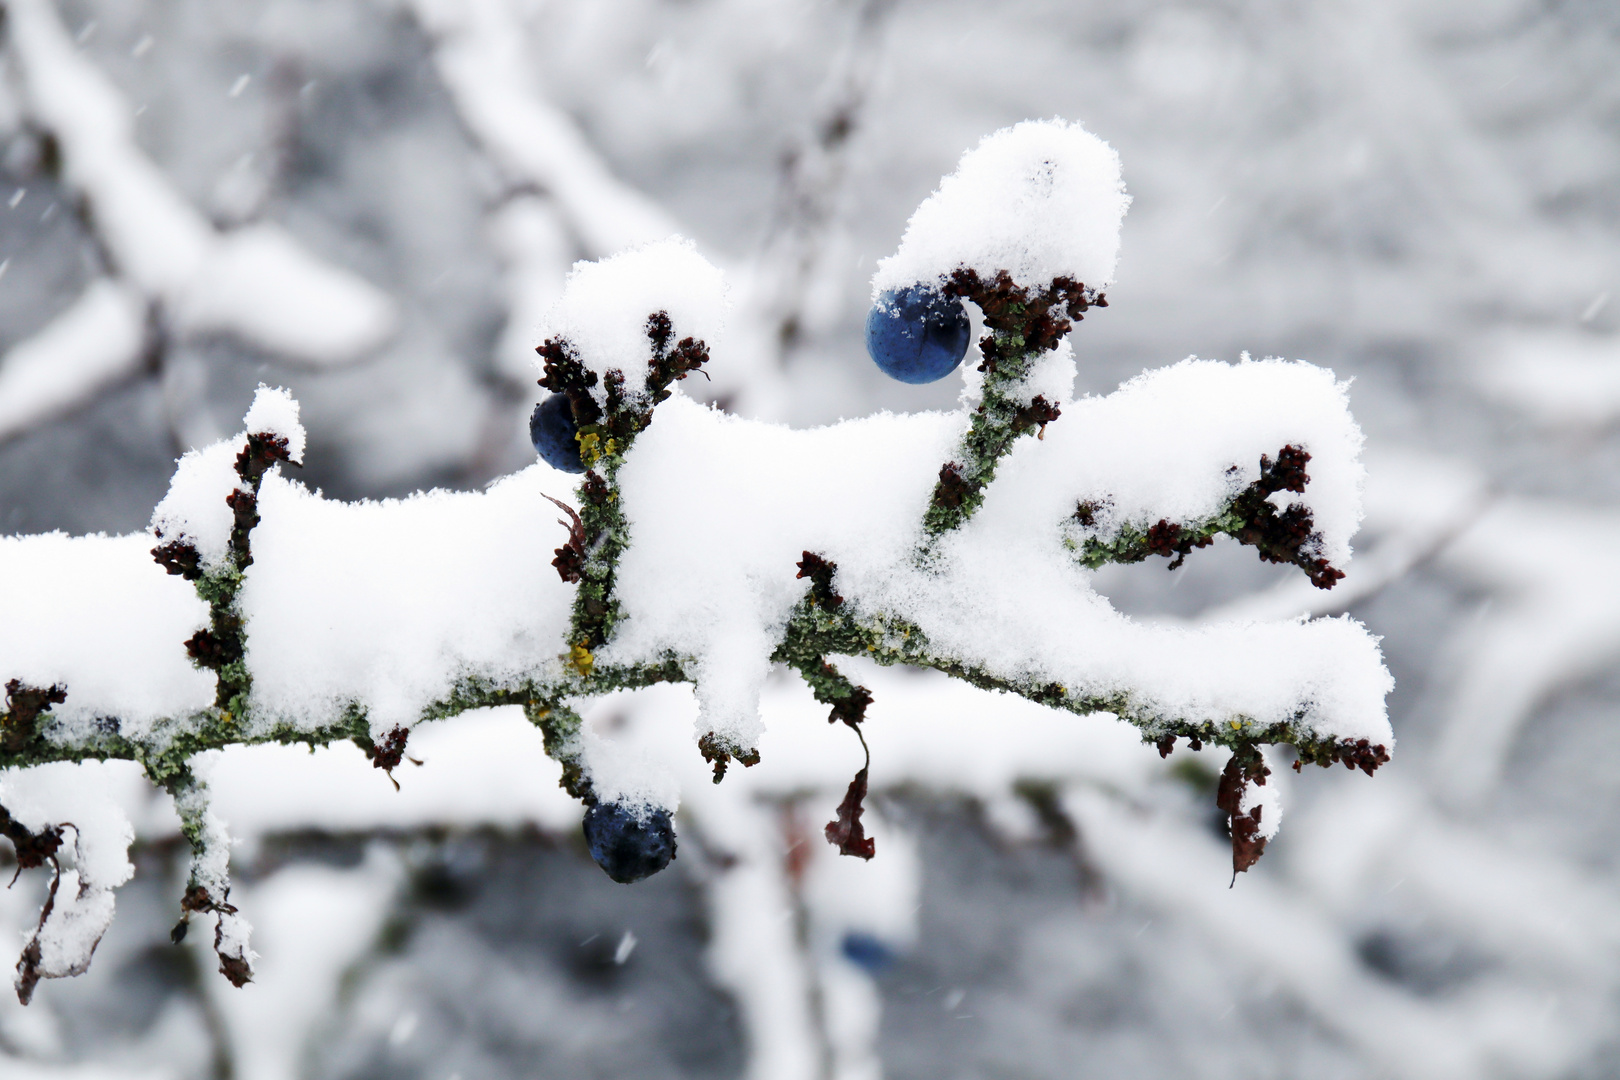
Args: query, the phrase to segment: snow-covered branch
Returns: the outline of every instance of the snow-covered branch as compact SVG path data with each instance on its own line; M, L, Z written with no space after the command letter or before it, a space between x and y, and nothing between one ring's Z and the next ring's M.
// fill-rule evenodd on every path
M246 923L229 902L227 837L210 808L204 752L241 744L356 742L378 769L400 767L415 725L494 705L520 705L562 767L562 785L587 804L586 834L602 866L621 881L646 876L674 854L669 815L677 800L654 762L602 759L581 732L579 701L661 683L691 683L700 708L696 747L722 781L729 764L759 761L762 687L774 663L799 671L831 716L860 732L872 695L833 666L838 657L925 668L1066 712L1114 714L1168 755L1178 737L1232 748L1218 803L1232 818L1233 871L1252 865L1279 822L1262 746L1288 742L1304 761L1376 769L1393 743L1383 705L1390 683L1373 637L1347 618L1190 628L1134 624L1092 590L1082 564L1141 559L1129 537L1163 535L1166 522L1216 522L1233 534L1286 521L1288 550L1315 580L1346 560L1359 515L1360 435L1333 374L1301 363L1191 361L1144 375L1106 398L1072 399L1072 323L1097 297L1077 275L1108 283L1124 200L1112 151L1078 127L1049 122L993 135L918 213L899 252L878 273L954 290L986 314L983 377L957 413L874 416L806 432L735 418L694 404L675 384L714 363L727 299L721 274L678 238L577 267L546 325L541 377L569 433L560 462L584 476L566 503L566 476L542 462L482 490L355 505L326 499L283 474L305 452L297 405L286 392L261 388L238 436L183 458L147 536L0 540L0 586L11 615L0 627L0 673L11 682L0 768L93 758L133 760L174 796L194 855L183 913L214 915L221 970L238 984L252 973ZM874 856L859 817L873 760L859 772L826 835L847 855ZM1043 221L1080 206L1079 233L1040 229Z

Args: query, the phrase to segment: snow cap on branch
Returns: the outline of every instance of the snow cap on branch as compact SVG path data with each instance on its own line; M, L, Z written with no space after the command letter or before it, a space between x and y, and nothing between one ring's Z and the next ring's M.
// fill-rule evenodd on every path
M244 419L244 427L248 434L266 434L286 438L288 455L293 462L301 463L306 441L305 431L300 421L300 405L284 388L270 388L260 383L253 402Z
M1130 200L1121 181L1118 155L1109 145L1076 123L1054 119L1023 122L992 134L963 156L956 169L913 213L897 253L881 261L873 278L873 295L920 282L935 282L960 267L976 270L986 280L1005 269L1019 285L1037 288L1063 276L1097 289L1112 283L1118 251L1120 224Z
M1351 540L1360 525L1365 469L1360 460L1364 437L1349 408L1349 382L1339 380L1331 369L1279 358L1251 359L1245 352L1237 364L1191 357L1169 367L1143 372L1106 397L1087 397L1064 405L1065 422L1054 425L1037 445L1020 447L1009 459L988 499L992 508L1023 506L1054 519L1074 512L1075 497L1098 503L1096 532L1107 539L1125 524L1145 530L1162 518L1181 523L1209 517L1231 498L1233 490L1259 478L1261 453L1275 457L1286 443L1309 451L1308 482L1302 492L1279 491L1268 498L1278 508L1297 504L1310 512L1316 539L1308 546L1340 569L1352 559Z
M580 362L599 376L614 368L625 373L631 392L642 390L652 349L648 334L648 317L661 311L669 316L673 343L689 337L713 346L722 330L729 303L727 286L720 271L700 255L691 241L675 236L597 261L576 263L568 276L563 293L541 324L543 339L563 338ZM593 392L600 397L604 385L598 380Z
M299 405L287 390L260 385L244 421L245 432L201 450L188 452L180 460L166 496L153 511L152 534L162 541L187 543L196 548L204 571L217 566L228 554L235 517L225 497L243 483L236 461L247 435L269 435L286 439L289 458L295 462L301 461L307 437L299 419Z
M187 543L196 549L204 571L216 567L228 557L233 520L232 510L224 498L241 483L234 467L241 439L219 441L201 450L188 451L178 462L167 492L154 510L151 526L154 537L163 542Z

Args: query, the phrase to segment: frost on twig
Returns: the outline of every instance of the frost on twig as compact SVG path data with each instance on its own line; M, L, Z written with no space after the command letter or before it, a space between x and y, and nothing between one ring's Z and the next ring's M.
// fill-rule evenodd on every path
M238 437L184 457L145 537L29 537L0 539L0 588L17 610L0 628L0 672L23 687L57 687L50 711L17 709L19 740L0 743L0 768L96 757L133 760L174 796L194 858L180 921L213 914L221 970L235 983L252 977L247 924L229 901L228 842L197 772L197 754L238 744L355 742L392 777L416 725L495 705L520 705L562 767L562 785L606 821L668 821L677 796L642 763L594 757L575 706L591 697L668 682L692 683L699 708L695 745L720 781L730 763L760 761L760 695L773 664L788 665L861 741L874 696L838 669L839 657L919 667L1068 713L1110 713L1168 752L1179 738L1230 748L1236 767L1220 798L1233 823L1234 870L1249 867L1278 823L1259 748L1290 742L1303 760L1377 767L1393 744L1382 700L1390 685L1374 639L1348 618L1185 628L1136 624L1112 609L1075 560L1135 561L1154 522L1244 522L1271 555L1270 520L1309 533L1292 551L1342 565L1358 518L1360 435L1333 374L1301 363L1188 361L1138 378L1107 397L1072 398L1070 330L1101 297L1079 281L1109 282L1118 212L1117 162L1078 127L1043 125L992 137L974 154L1014 153L1014 188L1053 213L1075 203L1073 169L1114 205L1089 219L1106 251L1014 251L995 238L1027 217L997 218L982 189L957 240L930 234L927 202L880 276L910 267L980 307L989 328L981 381L961 412L874 416L806 432L736 418L696 405L676 384L710 366L727 300L722 278L688 243L674 238L575 269L544 330L541 385L566 399L585 471L569 504L551 496L565 478L541 462L480 492L434 492L372 504L329 501L283 474L305 449L295 401L262 387ZM876 851L860 820L874 763L868 753L825 835L843 853L869 859ZM1008 169L969 158L936 200ZM941 499L940 461L959 466L960 499ZM1075 504L1108 508L1077 524Z
M250 925L230 902L229 856L230 840L223 823L209 809L206 784L189 771L171 783L182 831L192 850L187 886L180 904L183 914L170 935L175 944L185 939L193 915L211 914L216 918L213 945L220 964L219 972L238 988L252 980L252 962L257 956L249 946Z
M17 874L49 864L53 875L35 927L26 938L16 968L15 988L22 1003L28 1004L40 980L78 975L86 970L114 915L114 890L134 872L126 857L134 832L120 814L92 807L87 799L78 798L73 821L55 821L8 786L4 794L13 807L0 806L0 834L11 840L17 863ZM66 829L73 833L72 869L61 866ZM13 691L10 714L15 717L29 695L27 690Z

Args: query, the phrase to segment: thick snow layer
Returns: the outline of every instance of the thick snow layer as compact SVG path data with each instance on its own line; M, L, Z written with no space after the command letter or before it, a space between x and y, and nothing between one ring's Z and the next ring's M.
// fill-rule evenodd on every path
M0 620L0 674L35 686L66 685L67 701L51 709L72 731L89 730L99 718L117 718L125 734L140 735L159 717L186 717L212 704L215 690L213 674L195 669L182 643L208 621L208 612L189 582L168 574L151 559L151 535L70 537L56 534L0 538L0 595L5 596L5 615Z
M720 272L699 254L691 241L673 237L594 262L577 262L568 277L563 294L544 319L541 332L545 339L559 336L571 343L579 359L600 376L612 368L623 371L633 392L643 387L651 350L647 332L649 315L665 311L672 321L672 344L690 336L713 347L722 332L728 303L727 288ZM592 391L605 405L601 381Z
M1114 612L1077 565L1064 528L1080 498L1108 501L1113 523L1206 518L1257 471L1260 456L1293 442L1312 451L1311 481L1302 497L1323 528L1323 553L1342 564L1359 514L1359 436L1333 374L1299 363L1190 361L1135 379L1112 396L1069 402L1043 439L1020 440L973 520L940 541L937 564L920 570L914 556L933 479L962 434L963 413L877 416L807 431L736 419L675 395L633 447L619 475L632 542L616 578L625 617L603 660L648 663L670 653L687 659L707 727L748 747L762 734L758 701L783 624L806 590L795 565L808 549L839 564L837 586L858 613L898 615L926 633L932 650L998 676L1100 697L1127 696L1134 712L1147 717L1269 726L1298 718L1320 735L1391 742L1382 700L1390 684L1374 639L1350 619L1182 627L1143 625ZM239 597L258 719L310 726L337 721L351 704L365 708L377 734L411 723L466 676L505 681L559 671L573 594L550 563L566 533L545 494L566 495L572 479L539 463L478 493L439 492L376 503L333 502L272 470L262 483L250 565ZM69 685L68 716L116 715L141 727L157 715L182 717L207 703L211 678L191 668L180 645L206 618L188 585L151 564L146 537L11 540L19 555L3 563L36 621L12 620L0 671L40 683ZM231 519L223 497L236 487L233 442L182 458L172 489L153 518L167 538L190 538L210 562L223 557ZM294 403L283 392L261 389L249 419L300 442ZM129 638L117 648L84 649L81 621ZM667 802L668 783L648 778L625 797ZM62 581L84 590L80 606L59 606Z
M1021 286L1039 287L1066 276L1096 289L1113 281L1122 218L1131 200L1124 190L1117 152L1076 123L1055 119L1025 122L995 132L963 156L956 170L914 211L897 252L880 262L873 279L873 295L919 282L933 282L964 266L988 278L1005 269Z
M1324 554L1342 562L1359 513L1359 435L1331 373L1300 364L1269 362L1228 365L1197 360L1139 378L1114 395L1068 403L1043 440L1026 439L1010 454L979 515L940 544L941 562L934 572L919 571L912 558L933 479L961 435L961 414L883 415L810 431L796 431L724 417L676 396L637 443L619 474L634 540L617 576L626 619L606 655L618 660L655 656L665 650L697 657L705 725L750 746L758 735L757 697L766 675L764 643L773 640L804 591L795 563L809 549L839 564L838 590L864 611L896 613L920 626L936 650L1005 677L1057 683L1076 693L1125 694L1149 714L1220 723L1241 715L1263 726L1300 716L1319 733L1389 743L1383 700L1390 684L1373 637L1346 619L1186 628L1144 626L1120 615L1092 590L1063 543L1062 526L1079 498L1113 497L1119 521L1192 520L1215 513L1237 484L1257 476L1260 456L1295 442L1314 453L1305 499L1322 520Z
M551 562L553 550L568 537L545 493L566 496L574 478L539 463L478 493L431 492L406 499L352 504L328 500L274 471L265 477L259 499L260 522L252 536L254 559L239 597L247 628L247 655L260 714L307 726L336 720L350 701L365 704L378 733L414 722L423 706L446 695L459 677L476 674L498 679L545 667L563 652L573 589L561 581Z
M128 789L110 775L116 767L99 762L72 763L58 761L22 771L7 771L0 780L0 800L13 817L34 831L71 821L73 826L64 835L74 843L74 863L85 889L111 890L127 882L135 871L127 856L135 832L118 800L128 797Z
M1144 530L1162 518L1184 524L1211 516L1235 490L1259 478L1261 454L1276 459L1282 447L1293 443L1311 454L1305 495L1278 492L1271 501L1280 506L1300 501L1309 507L1322 538L1320 554L1341 570L1351 557L1350 540L1360 523L1364 469L1358 458L1364 439L1348 408L1348 384L1336 382L1333 371L1305 363L1268 359L1253 362L1245 355L1237 365L1191 358L1173 366L1143 373L1106 397L1088 397L1062 406L1064 416L1048 427L1042 440L1023 440L1008 457L986 499L1012 514L1042 515L1057 520L1074 513L1076 497L1101 502L1104 539L1126 523Z

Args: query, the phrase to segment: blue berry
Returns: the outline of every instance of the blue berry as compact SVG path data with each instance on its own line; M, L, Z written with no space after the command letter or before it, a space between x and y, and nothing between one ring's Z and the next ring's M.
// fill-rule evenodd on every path
M857 966L874 974L887 968L894 959L894 954L885 943L873 935L860 931L850 931L842 938L841 951L845 958Z
M535 407L529 422L531 441L540 457L554 468L565 472L580 473L585 471L576 437L576 428L569 399L565 394L552 394Z
M884 372L897 380L911 384L924 384L943 378L956 368L966 353L971 332L970 321L959 299L946 296L935 287L919 284L884 292L871 309L866 322L866 343L870 356Z
M593 858L612 879L623 884L641 880L665 868L676 853L676 840L669 810L651 809L643 819L618 804L599 803L587 809L583 822L583 829L588 848Z

